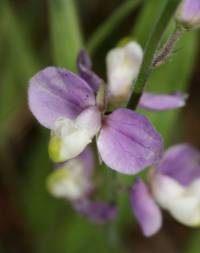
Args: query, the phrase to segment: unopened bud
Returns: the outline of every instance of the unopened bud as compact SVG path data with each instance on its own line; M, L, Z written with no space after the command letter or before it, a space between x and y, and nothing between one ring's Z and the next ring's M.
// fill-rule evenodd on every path
M127 101L130 95L134 80L136 79L140 68L143 56L143 52L141 46L137 43L132 41L122 47L112 49L108 54L106 59L107 65L108 84L109 98L110 102L114 105L118 105L122 103Z
M177 10L175 18L179 27L185 30L192 30L198 28L200 28L200 0L184 0L180 5Z

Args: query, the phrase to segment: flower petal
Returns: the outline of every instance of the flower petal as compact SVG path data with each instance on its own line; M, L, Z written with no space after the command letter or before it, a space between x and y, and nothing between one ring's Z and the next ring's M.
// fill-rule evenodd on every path
M141 47L137 42L132 41L127 44L123 47L115 48L110 51L107 55L106 60L107 67L108 83L108 88L110 99L113 104L118 104L125 101L129 98L132 86L133 86L133 82L137 77L139 70L143 57L143 52Z
M195 179L200 178L200 152L189 144L181 144L174 146L166 151L163 158L156 169L161 173L170 177L176 180L181 184L185 186L187 186L195 180Z
M82 78L88 83L95 93L97 93L98 90L100 85L102 82L101 78L96 75L92 70L92 63L90 58L86 50L82 49L79 54L77 60L77 64L78 72L81 77Z
M174 179L164 175L158 173L154 173L151 178L151 189L154 197L158 203L162 208L167 209L173 199L176 199L181 196L185 193L185 188L181 185L175 180Z
M183 0L178 8L175 16L176 20L180 26L187 30L199 28L200 26L200 1L198 0Z
M200 211L199 213L200 207L200 201L191 195L186 195L178 198L172 199L169 204L168 210L175 219L181 223L185 225L194 227L200 225Z
M115 205L104 202L96 201L91 201L87 199L75 202L74 203L74 207L76 211L90 219L92 221L96 223L104 223L115 218L117 214L117 209Z
M187 189L188 193L194 196L200 201L200 178L198 178L194 180Z
M133 186L131 190L130 200L133 211L134 212L137 219L145 236L151 236L158 232L161 227L162 223L162 215L160 210L150 193L148 188L145 183L138 179Z
M147 118L137 113L130 110L121 108L115 111L109 115L105 117L104 121L97 143L100 154L104 162L112 169L122 173L129 174L135 174L142 170L146 167L151 165L156 162L161 158L163 148L162 139L158 132L155 130Z
M139 105L142 108L153 111L163 111L171 109L183 107L185 104L187 97L187 95L182 93L177 93L179 92L169 95L159 94L155 94L147 92L144 92L140 100Z
M73 119L85 109L90 106L95 105L95 98L92 90L86 82L77 75L76 75L71 72L64 69L52 67L48 67L41 71L34 76L30 80L28 93L29 105L31 111L38 121L43 125L48 128L52 128L56 119L60 117L72 118Z
M92 179L91 178L94 168L95 164L93 151L92 150L90 146L88 146L78 157L83 163L83 164L85 171L85 175L86 175L88 179Z
M151 187L154 198L161 207L170 212L170 213L176 220L185 225L190 226L200 226L200 212L199 189L196 189L197 185L199 188L199 181L196 185L192 184L189 188L182 185L177 181L172 178L162 174L156 173L151 177Z
M100 113L96 107L90 107L82 112L75 120L71 120L66 118L60 118L56 120L54 127L51 133L51 137L49 145L49 154L51 158L54 162L62 162L69 159L73 158L79 155L92 140L92 139L98 132L100 128L101 124L101 117Z
M81 156L79 156L66 162L58 165L56 166L56 170L50 174L47 180L47 186L49 191L54 197L61 198L66 198L72 200L76 200L85 197L92 189L93 188L91 180L91 174L89 178L86 172L87 168L86 168Z

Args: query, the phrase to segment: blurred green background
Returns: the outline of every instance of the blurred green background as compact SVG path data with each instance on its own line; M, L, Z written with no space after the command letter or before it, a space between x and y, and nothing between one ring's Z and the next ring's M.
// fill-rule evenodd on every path
M75 61L79 48L86 47L92 56L94 69L105 79L105 60L106 52L117 44L121 38L129 36L136 40L144 46L158 17L163 5L163 0L36 0L0 0L0 7L0 172L0 253L68 253L91 252L102 253L115 252L154 253L200 253L200 229L193 229L187 228L175 222L169 215L164 213L164 224L162 230L155 236L149 239L143 237L130 209L128 198L125 194L120 194L119 199L120 209L118 219L114 222L115 233L109 229L113 224L103 225L95 225L75 213L66 201L54 199L46 190L45 181L52 168L47 152L49 131L41 127L35 120L28 109L27 102L27 95L28 79L40 69L50 65L63 66L76 72ZM171 144L183 141L187 141L200 148L200 56L199 33L195 31L184 35L178 43L172 58L167 64L154 71L148 83L147 89L159 92L168 92L177 90L188 91L190 95L186 109L162 113L147 113L143 111L153 122L164 137L166 147ZM164 38L175 28L173 20Z

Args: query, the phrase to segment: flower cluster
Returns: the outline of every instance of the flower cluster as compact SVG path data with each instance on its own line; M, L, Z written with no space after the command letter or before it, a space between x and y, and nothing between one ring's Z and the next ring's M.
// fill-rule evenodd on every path
M111 169L120 173L134 175L151 165L155 168L150 174L148 187L139 178L130 190L131 205L145 235L149 236L158 231L162 222L161 212L156 202L163 208L168 210L177 220L188 225L198 225L200 220L200 213L197 214L198 198L198 181L193 181L198 175L198 152L188 145L182 145L172 148L163 155L163 142L161 136L146 117L130 109L124 107L128 101L140 68L143 56L142 47L133 41L121 47L113 49L106 56L107 74L107 82L103 81L92 69L92 63L89 56L85 50L81 50L77 58L78 75L62 68L48 67L36 74L30 81L28 93L29 107L33 114L40 123L51 131L49 146L49 156L55 164L55 168L47 181L48 190L56 197L61 197L69 200L76 211L87 217L93 221L101 223L114 218L117 213L117 207L112 203L97 200L94 198L96 187L93 175L95 166L93 156L89 145L92 141L96 142L99 158ZM187 95L177 91L172 94L157 94L144 92L140 99L138 106L146 110L157 111L163 111L184 106ZM192 204L187 210L187 202ZM181 208L186 208L182 214Z
M185 225L190 226L200 226L200 152L188 144L179 144L168 149L159 163L154 167L149 176L148 185L145 184L139 177L131 189L131 197L130 199L133 210L138 221L141 226L143 232L146 236L150 236L156 233L160 229L162 222L162 215L159 206L169 212L176 220Z
M92 221L98 223L103 223L116 217L117 211L117 207L113 204L100 201L93 200L92 198L96 189L93 178L94 170L94 158L92 150L90 147L87 147L80 155L75 158L71 159L67 162L56 164L55 169L49 176L47 179L47 186L50 193L54 196L58 198L63 198L71 202L74 209L79 213L85 216Z

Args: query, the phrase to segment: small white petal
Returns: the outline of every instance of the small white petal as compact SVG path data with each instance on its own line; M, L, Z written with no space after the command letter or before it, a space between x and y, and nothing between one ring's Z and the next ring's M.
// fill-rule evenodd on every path
M177 197L178 198L172 198L169 204L168 209L168 210L174 218L183 224L189 226L196 226L200 224L200 203L197 198L193 197L193 196L185 194L185 195Z
M89 136L91 136L92 139L100 129L101 123L101 116L99 111L96 107L92 107L88 109L83 111L77 118L76 121L76 126L80 129L86 130L87 131Z
M196 226L200 224L200 211L199 188L200 182L199 180L194 183L189 187L184 187L175 180L167 176L159 174L153 174L151 182L152 192L158 204L164 209L168 210L175 219L185 225L190 226Z
M199 178L195 180L188 188L188 193L194 196L200 201L200 180Z
M87 192L89 185L88 179L85 176L83 164L79 159L73 159L69 161L68 160L67 164L63 165L63 167L56 170L48 177L47 184L49 192L54 196L60 198L67 198L73 200L80 198Z
M166 208L168 207L171 200L180 196L185 193L185 189L176 181L171 178L170 177L159 174L156 174L152 176L151 185L153 194L156 200L159 204L161 207Z
M143 56L143 52L141 47L138 43L134 42L129 42L125 47L112 49L108 54L106 59L107 67L108 83L109 87L110 99L116 102L126 101L128 99L133 82L137 77L142 61Z
M64 118L60 118L55 122L55 126L53 130L52 129L52 134L49 145L49 154L53 161L57 162L61 162L75 157L79 155L92 140L92 139L98 132L100 128L101 124L101 116L99 111L94 106L85 110L74 120Z

